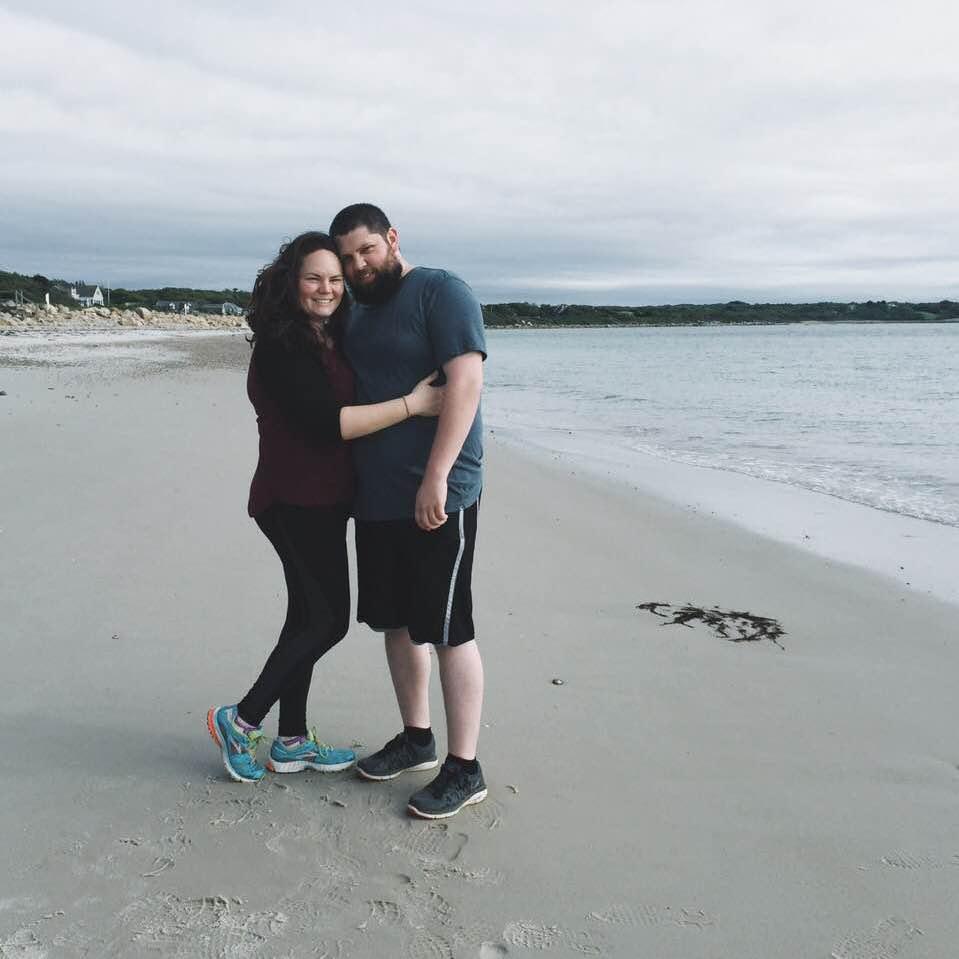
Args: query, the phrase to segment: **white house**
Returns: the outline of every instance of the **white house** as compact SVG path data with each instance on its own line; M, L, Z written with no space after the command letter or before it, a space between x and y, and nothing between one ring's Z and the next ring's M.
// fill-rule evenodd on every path
M85 284L75 284L70 287L70 296L79 303L80 307L101 306L104 304L104 298L101 290L99 286L92 286Z

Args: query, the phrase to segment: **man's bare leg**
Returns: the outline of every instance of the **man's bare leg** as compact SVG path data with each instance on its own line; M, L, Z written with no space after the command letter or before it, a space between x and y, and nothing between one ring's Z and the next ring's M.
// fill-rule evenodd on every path
M448 753L469 761L475 758L479 734L484 690L484 675L481 657L475 640L453 647L436 647L447 722Z
M430 728L429 689L431 662L429 647L412 643L407 628L396 630L388 630L385 634L385 647L387 660L403 725L421 728Z

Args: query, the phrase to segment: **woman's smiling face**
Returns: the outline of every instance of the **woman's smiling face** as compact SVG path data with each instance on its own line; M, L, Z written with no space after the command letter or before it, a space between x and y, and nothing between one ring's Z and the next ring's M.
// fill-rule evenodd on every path
M303 258L298 279L299 305L305 314L312 320L324 321L330 318L340 304L344 293L344 280L342 268L338 256L327 250L317 250Z

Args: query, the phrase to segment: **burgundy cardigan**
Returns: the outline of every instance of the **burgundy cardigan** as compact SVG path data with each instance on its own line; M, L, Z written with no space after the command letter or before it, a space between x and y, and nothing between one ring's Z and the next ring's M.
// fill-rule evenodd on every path
M351 455L340 433L339 415L341 407L354 403L354 377L351 369L338 349L307 350L302 346L285 347L275 342L258 340L252 354L247 381L248 396L256 412L259 434L259 460L251 483L248 510L250 516L256 516L275 503L305 506L350 506L355 484Z

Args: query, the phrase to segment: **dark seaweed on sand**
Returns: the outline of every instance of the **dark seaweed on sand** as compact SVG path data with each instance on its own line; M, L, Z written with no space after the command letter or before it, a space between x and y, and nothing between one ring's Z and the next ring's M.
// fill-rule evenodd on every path
M636 605L637 609L647 611L666 620L662 625L679 625L691 628L697 621L710 628L718 636L731 642L750 642L769 640L781 649L786 649L779 640L785 633L778 621L744 611L722 610L717 607L707 609L687 604L679 607L664 602L648 602Z

